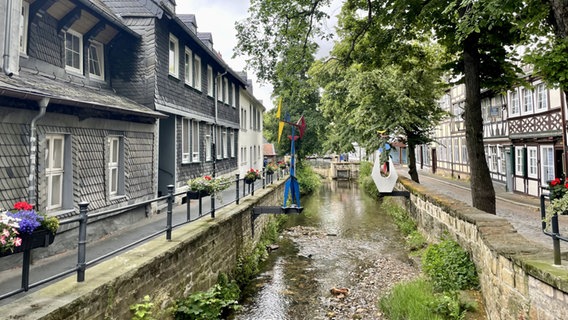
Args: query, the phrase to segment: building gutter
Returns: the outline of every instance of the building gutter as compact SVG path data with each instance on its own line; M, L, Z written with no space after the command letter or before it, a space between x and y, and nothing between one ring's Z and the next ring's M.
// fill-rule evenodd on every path
M40 112L32 120L30 126L30 168L29 175L28 198L28 203L36 205L36 196L37 174L36 170L37 164L37 148L36 125L37 121L45 115L47 106L50 102L50 98L45 97L37 102L40 108Z
M13 5L12 7L13 0L7 0L5 17L4 40L3 64L3 70L5 74L9 77L13 77L13 72L9 68L10 60L10 56L11 38L12 32L11 28Z

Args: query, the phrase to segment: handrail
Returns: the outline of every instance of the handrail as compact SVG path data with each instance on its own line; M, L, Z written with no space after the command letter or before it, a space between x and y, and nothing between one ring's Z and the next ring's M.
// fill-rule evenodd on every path
M546 199L550 199L550 195L541 193L540 198L540 206L541 218L542 230L544 234L551 237L553 241L553 247L554 265L561 265L561 255L560 240L568 242L568 238L561 235L559 225L558 219L558 215L556 213L551 217L550 222L551 231L547 230L546 204Z
M199 211L197 217L193 219L191 218L188 191L184 191L173 193L174 185L168 186L168 194L164 196L138 202L133 204L89 214L87 210L89 203L85 202L79 203L79 215L74 217L68 218L60 221L60 226L73 223L79 223L78 230L79 233L77 249L77 264L70 268L59 273L33 283L29 284L29 273L30 261L24 261L22 265L22 286L18 289L4 293L0 295L0 301L6 298L28 291L28 290L61 278L75 272L77 273L77 282L81 282L85 281L85 274L87 269L101 261L113 256L159 235L165 233L167 239L171 239L171 232L173 229L200 219L209 213L213 219L215 210L222 208L234 203L239 204L239 200L250 195L254 195L255 183L248 185L248 189L243 179L236 174L234 182L236 192L233 191L234 200L224 202L222 206L215 206L214 199L215 195L211 195L211 211L203 213L201 202L199 198ZM159 230L107 253L86 262L87 226L90 219L103 216L110 217L135 208L163 200L167 200L168 204L168 209L166 218L167 222L165 227ZM187 195L186 221L173 225L172 220L174 198L180 196ZM274 182L272 175L267 176L263 169L261 187L265 188L267 184L273 184ZM289 172L279 170L275 173L277 181L284 177ZM221 195L230 195L231 190L224 190ZM239 186L242 180L243 185L241 197ZM29 255L32 253L28 252L23 254Z

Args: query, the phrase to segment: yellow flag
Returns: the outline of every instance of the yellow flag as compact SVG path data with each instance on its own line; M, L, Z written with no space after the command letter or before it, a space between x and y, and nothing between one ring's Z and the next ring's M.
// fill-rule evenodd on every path
M282 103L282 97L280 97L277 110L276 117L279 121L280 120ZM279 122L278 135L278 143L280 143L280 140L284 126L284 124L283 122Z

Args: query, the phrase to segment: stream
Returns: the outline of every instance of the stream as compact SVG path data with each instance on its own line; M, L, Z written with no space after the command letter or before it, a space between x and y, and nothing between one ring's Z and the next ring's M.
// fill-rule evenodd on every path
M319 191L308 197L302 197L303 213L289 216L286 227L278 243L279 248L271 252L260 275L253 281L247 291L251 292L242 303L242 308L233 318L242 320L319 319L383 319L377 300L396 283L416 277L419 273L418 267L408 257L404 248L404 240L390 216L381 208L380 203L369 197L353 183L345 181L324 182Z

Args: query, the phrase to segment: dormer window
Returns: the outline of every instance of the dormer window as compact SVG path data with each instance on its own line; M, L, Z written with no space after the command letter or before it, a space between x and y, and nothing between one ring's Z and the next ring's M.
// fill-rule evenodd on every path
M96 79L100 80L104 80L104 54L103 45L97 42L91 41L89 48L88 56L89 64L89 73L90 77Z
M83 68L83 50L82 35L72 30L65 31L65 66L66 70L77 72L82 74Z

